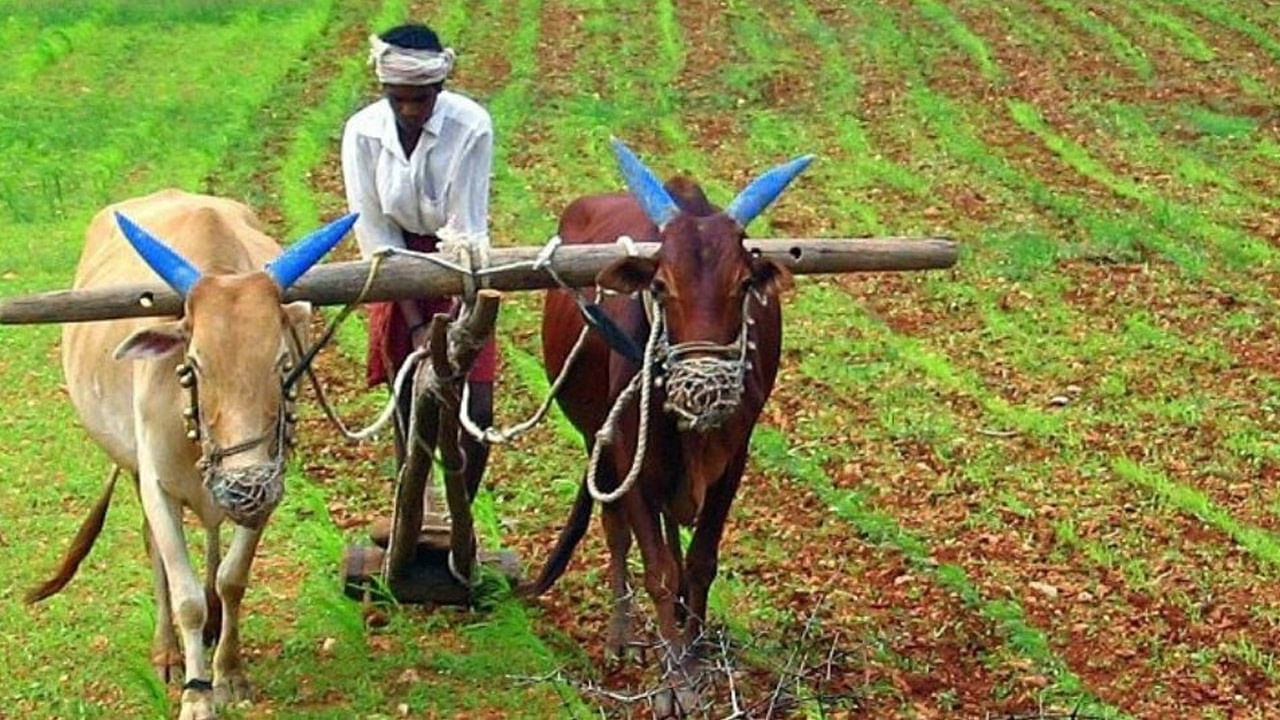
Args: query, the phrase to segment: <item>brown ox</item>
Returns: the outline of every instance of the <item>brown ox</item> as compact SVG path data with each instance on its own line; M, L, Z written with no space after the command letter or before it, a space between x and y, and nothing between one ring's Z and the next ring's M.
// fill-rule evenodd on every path
M346 233L355 216L345 217L297 243L283 254L249 209L235 201L169 190L120 203L101 212L91 221L74 285L77 289L152 282L157 273L184 297L184 314L178 319L143 318L65 325L62 343L63 366L70 396L87 430L118 467L133 474L143 506L144 532L154 572L157 618L152 660L164 680L182 663L186 680L182 697L181 720L204 720L215 717L217 704L246 697L249 689L240 657L239 612L253 557L265 522L282 495L292 393L286 376L297 359L289 329L305 337L309 308L305 303L282 304L282 292ZM115 475L67 554L57 575L27 596L32 603L58 592L71 578L101 529ZM191 509L206 529L206 588L202 588L188 557L182 521L184 507ZM210 682L202 635L207 619L218 641ZM227 517L237 524L226 558L220 560L219 525ZM149 234L148 229L169 240L170 248ZM182 653L174 631L175 621L182 638ZM206 601L207 584L217 589Z
M613 243L619 236L662 243L655 259L627 258L599 273L598 285L621 294L600 301L611 321L648 353L654 371L643 457L634 471L635 485L619 494L620 479L633 472L642 424L638 401L624 399L612 433L603 441L596 437L622 393L643 396L643 390L626 391L642 366L611 349L600 334L588 333L557 400L597 458L594 488L584 481L565 529L531 592L544 592L562 572L589 522L593 498L603 501L602 520L610 552L610 575L615 604L608 639L609 651L619 652L628 637L630 591L626 563L633 534L643 555L646 588L656 607L667 672L678 671L674 692L659 696L659 715L687 712L697 700L696 643L704 626L708 591L717 571L719 546L724 524L743 472L750 434L774 383L780 350L781 316L776 294L791 282L789 272L773 262L752 256L743 246L744 229L811 160L805 156L760 176L721 213L710 206L698 185L678 179L665 187L617 140L614 148L632 194L591 196L574 201L563 213L558 231L564 243ZM557 290L546 297L542 333L545 365L551 377L561 372L584 325L571 294ZM687 556L682 562L678 534L678 525L696 526ZM636 292L644 290L653 301L649 314ZM651 336L650 315L660 329Z

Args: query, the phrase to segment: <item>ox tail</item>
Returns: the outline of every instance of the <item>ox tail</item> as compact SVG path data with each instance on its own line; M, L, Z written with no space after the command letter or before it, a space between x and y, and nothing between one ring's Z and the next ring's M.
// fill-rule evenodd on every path
M115 466L98 501L82 523L71 544L64 555L57 571L52 577L41 584L28 590L24 597L26 603L31 604L45 599L61 591L75 575L80 565L90 552L103 527L115 485L121 472L120 466Z
M558 538L555 546L535 582L519 587L519 594L529 597L536 597L546 592L565 571L576 547L588 528L593 506L593 501L584 481L580 487L569 517Z

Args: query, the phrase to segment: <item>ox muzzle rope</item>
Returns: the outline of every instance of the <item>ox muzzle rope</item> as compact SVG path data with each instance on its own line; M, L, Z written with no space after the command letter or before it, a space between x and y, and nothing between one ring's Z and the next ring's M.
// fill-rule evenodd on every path
M257 529L262 527L282 498L284 491L283 475L286 454L292 443L297 418L291 407L297 396L296 387L287 381L293 364L286 364L282 369L285 374L281 379L283 399L272 428L257 436L224 448L214 442L199 410L198 381L191 362L184 362L177 367L178 383L188 391L188 404L183 413L189 439L200 444L202 455L196 466L203 476L203 481L218 506L225 511L233 522L246 527ZM222 464L228 458L250 451L273 441L269 462L235 468L223 468Z
M677 416L677 427L683 431L707 432L723 425L741 406L748 371L753 365L751 358L757 347L750 335L755 322L750 313L752 298L762 307L768 306L768 295L751 289L742 300L743 322L736 339L728 345L701 341L670 344L663 304L646 291L641 298L651 325L640 369L617 397L604 423L596 434L588 465L586 486L593 499L603 504L612 503L627 493L638 479L647 447L652 387L662 385L667 391L662 409ZM599 489L595 478L603 448L613 443L618 419L638 391L640 395L636 446L628 473L615 489L606 493Z
M744 298L742 308L743 322L734 341L725 345L703 341L690 341L671 345L665 321L657 349L664 376L655 379L667 389L663 409L677 416L677 425L681 431L707 432L723 425L740 407L745 389L746 373L753 366L749 356L756 350L756 343L748 337L755 321L750 314L750 301L754 297L761 307L767 306L768 298L766 294L751 289Z

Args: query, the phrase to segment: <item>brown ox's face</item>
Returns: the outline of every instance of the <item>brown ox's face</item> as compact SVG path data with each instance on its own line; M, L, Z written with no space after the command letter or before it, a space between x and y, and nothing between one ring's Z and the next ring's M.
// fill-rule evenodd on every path
M648 288L663 308L668 337L673 344L700 341L726 346L736 339L743 325L744 301L750 291L772 297L791 286L791 275L784 267L770 260L754 257L743 247L744 231L733 219L722 213L703 216L680 213L662 229L660 250L654 259L626 258L615 263L600 273L596 281L603 287L627 294Z

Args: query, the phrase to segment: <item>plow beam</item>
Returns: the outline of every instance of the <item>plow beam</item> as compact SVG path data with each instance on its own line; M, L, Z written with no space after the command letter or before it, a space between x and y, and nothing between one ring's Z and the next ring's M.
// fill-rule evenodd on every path
M958 245L949 239L891 237L856 239L774 239L746 240L745 245L752 253L775 260L797 275L863 272L944 269L956 264ZM175 292L160 283L144 286L124 286L86 290L62 290L0 300L0 324L67 323L147 316L175 316L182 312L182 301ZM363 300L380 301L464 294L464 277L457 270L418 258L401 255L386 257ZM308 301L315 305L346 305L359 298L370 271L370 261L335 262L315 267L286 292L285 301ZM481 271L480 285L502 291L547 289L557 286L547 271L531 267L542 251L541 246L494 248L490 253L490 270ZM622 245L612 243L589 245L565 245L556 250L552 266L566 283L580 287L593 286L597 273L628 254ZM638 256L652 256L658 251L659 243L634 243Z

